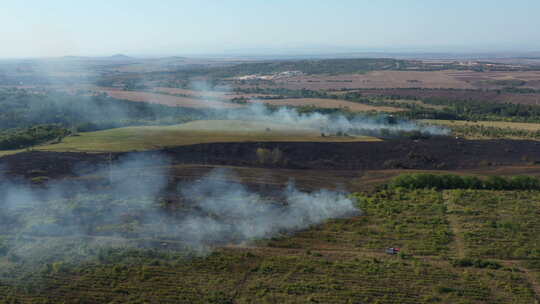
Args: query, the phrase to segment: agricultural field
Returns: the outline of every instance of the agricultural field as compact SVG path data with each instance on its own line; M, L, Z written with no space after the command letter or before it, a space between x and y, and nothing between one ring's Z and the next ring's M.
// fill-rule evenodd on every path
M482 126L487 127L506 128L510 129L532 131L536 131L540 130L540 123L522 123L514 122L492 121L476 121L474 122L470 121L466 121L434 120L423 120L423 122L443 125L448 126L456 125L457 126Z
M262 94L245 94L232 92L223 87L223 90L201 90L205 88L201 88L200 90L187 89L175 88L156 87L152 90L159 93L163 93L175 95L184 95L193 96L201 98L207 97L208 98L215 98L228 99L239 98L254 99L262 97L275 97L274 95ZM99 90L104 88L98 88Z
M461 89L437 89L409 88L405 89L401 88L390 88L388 89L363 89L342 91L344 90L332 91L334 93L357 92L365 96L369 96L374 97L378 96L422 100L437 99L441 100L462 101L473 101L489 103L507 103L529 105L540 105L540 94L531 92L526 89L522 92L517 91L513 88L488 90L478 89L473 90L469 89L459 90Z
M361 74L335 75L310 75L296 76L284 79L275 80L273 85L290 89L333 90L345 88L352 89L356 88L361 89L371 89L375 88L384 89L411 88L434 89L500 89L506 86L518 85L519 87L535 89L540 89L540 73L536 71L520 72L483 72L467 71L443 70L441 71L372 71Z
M523 123L515 122L493 121L460 121L438 120L423 120L423 122L429 124L446 126L452 129L454 135L472 139L486 139L503 138L526 139L532 139L536 140L540 139L540 123Z
M101 131L85 132L66 137L60 143L38 146L34 146L31 150L40 151L50 151L63 152L67 151L90 152L123 152L161 149L167 147L190 145L205 143L238 142L342 142L369 141L380 141L376 138L365 136L328 136L322 137L319 130L300 128L296 126L271 123L229 120L202 120L183 124L170 126L147 126L118 128ZM0 151L0 155L7 155L20 152L25 150Z
M186 97L163 94L148 92L135 91L113 90L109 89L107 90L99 90L99 92L103 92L114 98L123 99L132 101L153 103L171 106L178 106L194 108L236 108L241 106L231 103L191 97Z
M405 111L407 109L388 106L374 106L342 100L321 98L284 98L282 99L253 100L252 102L264 103L279 106L294 106L292 107L310 106L319 108L338 109L346 109L353 112L367 112L371 111L380 112L389 112L391 113Z
M4 1L2 8L15 18L1 18L0 79L0 304L297 304L540 304L540 68L538 0L504 5L465 5L465 1L393 1L390 6L374 1L341 1L336 6L322 0L291 4L287 1L249 1L234 4L224 1L105 1L36 1L40 5L23 5L16 1ZM449 18L448 12L459 14L459 18Z
M540 109L536 105L540 75L534 66L446 61L379 59L279 60L274 61L170 58L138 61L120 54L100 63L85 62L90 71L77 81L76 70L59 71L44 77L31 71L32 64L0 79L1 106L0 161L0 303L493 303L538 303L540 299L540 181ZM422 177L430 185L398 184L408 179L403 174Z
M506 191L491 192L475 191L461 191L455 190L444 194L449 201L449 211L455 219L456 230L461 232L459 236L462 248L462 254L471 257L483 257L507 260L530 260L540 259L538 232L539 224L536 220L540 204L540 196L534 192L530 193Z
M539 221L537 216L539 197L537 192L515 191L411 190L401 189L354 195L363 214L349 218L332 220L296 233L282 235L248 244L221 247L201 256L186 257L171 250L121 252L117 251L102 252L99 260L77 264L58 262L26 276L22 285L13 285L15 281L7 281L0 286L0 299L6 302L15 301L33 303L84 300L88 302L117 302L158 301L164 303L297 303L301 302L330 303L370 302L377 303L534 303L539 300L537 255ZM391 246L402 248L398 255L385 254L384 249ZM15 263L4 257L2 263Z
M449 72L448 75L457 79L457 80L464 81L479 89L497 89L506 86L515 86L533 89L540 89L540 71L529 71L517 72L507 71L503 72L495 71L480 72L466 71L456 71L454 72Z
M429 109L440 110L444 110L446 107L443 105L438 105L428 104L420 100L416 100L398 99L386 99L388 100L383 99L382 102L386 101L391 103L395 103L399 105L406 105L417 106Z
M451 88L468 89L474 87L465 81L457 79L451 75L449 71L371 71L363 74L333 75L310 75L296 76L281 80L274 81L275 86L291 89L299 89L304 88L312 90L329 90L345 88L415 88L419 87L428 88Z
M335 99L309 98L275 98L275 96L267 94L252 94L230 93L219 91L198 91L182 89L166 88L156 88L152 92L134 91L114 90L95 87L92 91L105 93L114 98L140 102L147 102L161 104L171 106L177 106L195 108L225 108L230 109L239 108L244 105L235 103L233 99L241 99L250 102L260 102L272 105L281 106L291 106L295 107L310 106L319 108L340 109L338 108L346 109L353 112L366 112L370 111L383 112L397 112L406 111L406 109L388 106L368 105Z

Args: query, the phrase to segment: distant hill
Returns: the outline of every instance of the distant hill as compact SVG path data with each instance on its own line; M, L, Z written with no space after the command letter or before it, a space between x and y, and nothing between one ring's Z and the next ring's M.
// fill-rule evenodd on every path
M111 59L120 60L118 59L123 60L130 60L134 59L126 55L122 54L116 54L114 55L113 55L107 58Z
M106 57L96 58L96 59L108 61L119 62L132 62L138 60L134 58L123 54L114 54L114 55Z
M116 55L108 56L97 57L91 56L76 56L70 55L64 56L58 59L67 60L106 60L123 61L136 60L136 59L123 54L114 54Z

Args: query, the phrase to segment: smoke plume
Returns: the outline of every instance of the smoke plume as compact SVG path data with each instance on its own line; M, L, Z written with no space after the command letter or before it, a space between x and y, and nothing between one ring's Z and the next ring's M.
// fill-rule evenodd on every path
M251 192L243 186L239 184L228 182L227 177L233 173L223 170L215 170L202 180L180 188L183 196L189 198L199 211L197 215L190 216L180 223L180 227L188 241L205 244L211 244L215 242L227 242L238 243L272 236L280 232L293 231L306 228L314 224L320 223L327 219L341 217L358 212L353 203L345 194L324 190L308 193L298 191L291 182L281 194L281 201L274 198L266 198L256 193Z
M291 128L307 128L319 130L330 134L341 133L346 133L362 135L373 135L377 136L385 133L394 134L401 132L411 132L416 131L427 134L434 135L445 135L449 134L449 130L444 127L423 125L410 121L395 119L389 116L382 116L376 117L364 115L357 115L351 118L346 117L340 114L326 114L317 112L307 113L299 113L295 108L283 107L273 111L261 103L252 103L245 108L240 110L231 111L227 114L229 119L252 120L270 122L291 126Z
M80 182L62 181L40 186L11 182L4 178L0 184L0 255L12 260L21 260L49 263L67 255L73 260L83 260L93 257L100 248L133 247L153 247L167 245L199 252L205 252L215 246L247 242L309 227L331 218L336 218L359 213L353 202L345 193L322 190L312 193L297 191L292 183L284 190L270 197L250 191L245 187L229 180L235 176L232 171L216 170L196 182L176 185L178 200L174 208L167 208L168 203L165 196L168 185L168 160L156 154L152 156L129 155L114 165L102 169L95 175L94 188L89 189Z

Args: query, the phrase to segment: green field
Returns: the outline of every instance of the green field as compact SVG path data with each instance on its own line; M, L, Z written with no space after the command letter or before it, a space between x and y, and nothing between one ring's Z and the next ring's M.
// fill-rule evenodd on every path
M516 122L494 121L471 121L437 120L422 120L420 121L432 125L440 125L451 128L453 134L457 136L469 139L519 139L540 140L540 123L526 123Z
M227 120L203 120L178 125L166 126L148 126L119 128L93 132L86 132L64 138L62 142L57 144L37 146L31 149L39 151L58 151L117 152L152 150L168 147L205 143L224 142L248 142L252 141L263 142L287 141L292 142L340 142L363 141L378 141L379 139L373 137L357 136L348 136L344 137L330 136L322 137L319 130L300 128L290 125L285 125L266 122ZM0 156L20 152L25 150L12 150L10 151L0 151Z
M446 126L482 126L487 127L506 128L519 130L534 131L540 131L540 123L527 123L515 122L493 121L469 121L447 120L419 120L422 122Z
M98 261L81 264L57 263L43 266L40 270L13 280L0 283L0 302L15 303L310 303L537 303L540 293L540 253L539 249L540 219L537 215L540 209L540 193L532 191L445 190L397 190L355 195L364 214L353 218L332 220L304 231L260 241L247 245L218 248L207 256L188 258L169 250L109 252L100 256ZM402 253L395 256L384 254L384 248L393 246L402 248ZM9 255L0 258L0 262L11 263Z

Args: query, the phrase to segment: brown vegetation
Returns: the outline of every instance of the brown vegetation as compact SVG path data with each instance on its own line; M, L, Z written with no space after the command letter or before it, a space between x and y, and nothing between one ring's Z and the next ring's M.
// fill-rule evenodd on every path
M407 111L403 108L392 107L388 106L374 106L358 103L342 100L333 99L317 98L288 98L284 99L279 99L257 100L252 102L260 102L273 105L288 106L313 106L321 108L345 108L351 111L358 112L374 111L383 112L396 112Z
M261 87L282 87L290 89L333 90L345 88L349 89L354 88L364 89L375 88L387 89L396 88L459 89L500 89L508 86L512 86L514 80L519 82L519 88L525 88L540 89L540 71L499 71L481 72L466 70L462 71L450 70L444 70L442 71L373 71L363 74L333 75L304 75L280 79L273 82L266 82L256 83ZM249 87L249 84L239 84L240 87Z
M155 93L136 91L126 91L115 89L107 89L102 91L115 98L141 102L146 102L162 104L172 106L178 106L198 108L205 108L209 107L222 108L235 108L240 107L240 105L212 100L208 100L186 97L181 97L169 95Z
M374 71L363 74L335 75L305 75L292 77L276 81L274 86L283 87L291 89L298 89L305 88L313 90L325 89L324 90L347 88L413 88L417 87L428 88L454 88L467 89L473 87L466 82L449 75L449 71L432 71L428 72L418 71Z
M540 104L540 94L528 93L511 93L502 91L491 90L487 91L481 90L462 90L446 89L436 90L414 89L404 89L395 88L391 89L360 89L355 91L367 96L399 96L402 98L414 98L418 99L437 98L448 100L468 100L494 102L524 104Z
M241 98L251 99L263 97L274 97L274 95L260 94L249 94L237 93L229 91L206 91L185 89L177 88L157 87L152 90L158 93L163 93L177 95L186 95L200 97L205 97L226 99Z

